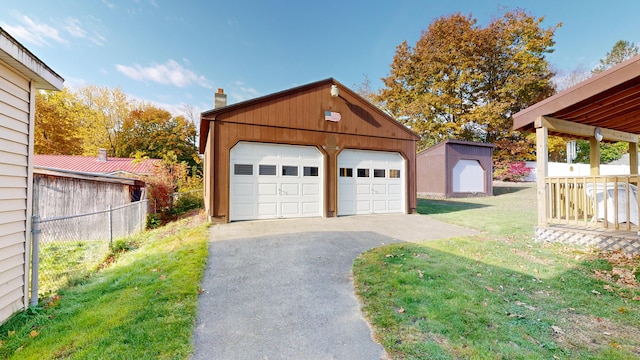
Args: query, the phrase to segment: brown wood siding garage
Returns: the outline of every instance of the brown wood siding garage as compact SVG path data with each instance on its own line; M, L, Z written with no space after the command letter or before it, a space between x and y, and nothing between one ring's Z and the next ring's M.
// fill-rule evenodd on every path
M370 169L372 178L374 170L388 178L400 171L404 182L403 207L402 212L413 213L416 207L416 157L415 148L418 137L408 129L332 78L305 85L251 100L218 108L202 113L200 132L200 150L204 155L205 207L211 221L227 222L234 219L230 218L231 160L232 149L238 144L252 143L295 146L316 148L321 157L319 171L322 202L320 216L332 217L338 215L338 172L339 156L345 150L365 150L362 155L373 154L366 151L396 153L404 160L403 169L388 168ZM331 94L332 84L338 87L339 95L334 98ZM257 161L249 171L257 173L260 169ZM300 165L301 173L295 175L303 177L304 162L293 162ZM282 176L284 169L279 168L273 176ZM283 167L287 162L282 160Z

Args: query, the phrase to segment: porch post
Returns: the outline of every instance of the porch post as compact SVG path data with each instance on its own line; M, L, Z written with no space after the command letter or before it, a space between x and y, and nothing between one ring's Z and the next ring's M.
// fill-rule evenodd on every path
M548 203L546 178L548 174L548 129L546 126L536 127L536 154L537 162L536 160L537 198L538 227L546 227L547 223Z
M600 143L593 136L590 140L590 176L596 176L600 175L600 146L599 148Z
M629 153L630 171L630 175L637 175L638 173L638 145L639 144L630 142L629 145Z

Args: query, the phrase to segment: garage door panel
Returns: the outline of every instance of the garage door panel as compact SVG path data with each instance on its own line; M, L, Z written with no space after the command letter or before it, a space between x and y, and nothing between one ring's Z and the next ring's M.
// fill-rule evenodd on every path
M242 203L238 203L236 204L235 205L235 212L239 220L240 219L246 219L251 218L251 217L255 212L255 208L254 210L253 204Z
M262 202L258 204L258 213L259 217L257 218L271 218L276 216L277 214L277 203L275 202Z
M388 204L388 210L391 212L401 212L402 210L402 202L399 200L390 200Z
M382 200L376 200L372 201L372 206L374 211L382 211L386 210L386 201Z
M299 209L300 203L298 202L282 202L281 205L281 213L283 217L288 217L298 215L300 214L300 207Z
M362 214L371 213L371 202L369 201L356 201L356 213L358 214Z
M282 184L281 186L282 194L285 195L291 195L295 196L299 195L299 184L295 183L297 184Z
M375 213L404 212L406 200L405 169L405 160L399 153L378 151L350 150L342 150L338 157L338 215L343 215ZM352 177L348 176L351 168Z
M302 212L304 216L312 216L316 214L320 211L320 204L316 202L317 203L312 203L308 202L302 204Z
M316 147L244 142L239 142L230 151L230 186L229 221L239 220L260 219L284 217L322 216L323 206L323 155Z
M369 184L357 184L356 187L356 194L359 195L368 195L371 193L370 188L371 188Z
M351 214L356 214L355 203L352 201L345 202L347 201L340 203L339 204L339 208L340 214L338 215Z
M479 192L481 193L485 191L485 172L478 160L468 160L460 159L453 168L453 192Z
M388 193L391 195L398 195L402 194L402 186L399 184L390 184L388 187Z
M320 194L320 186L317 184L302 184L302 196L315 196Z
M339 198L349 197L351 198L354 196L355 192L355 187L354 185L349 183L339 182L339 186L338 195Z
M236 196L243 197L252 197L255 195L254 192L254 184L246 184L238 183L234 188L233 194Z

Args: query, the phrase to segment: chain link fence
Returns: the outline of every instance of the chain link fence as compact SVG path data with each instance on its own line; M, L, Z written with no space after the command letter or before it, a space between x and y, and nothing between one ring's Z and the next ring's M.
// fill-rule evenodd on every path
M98 212L79 215L42 219L35 215L33 221L33 256L32 303L37 304L38 295L54 292L60 288L68 285L75 280L81 278L97 267L111 251L114 239L122 238L141 231L145 229L148 207L148 200L144 200Z

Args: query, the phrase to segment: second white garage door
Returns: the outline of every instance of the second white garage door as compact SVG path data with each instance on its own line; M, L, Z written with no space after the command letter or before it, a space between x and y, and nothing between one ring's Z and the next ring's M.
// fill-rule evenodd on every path
M300 146L244 142L240 142L231 149L230 156L230 190L229 221L240 220L305 217L322 216L323 208L323 156L314 146Z
M355 150L344 150L339 154L338 161L338 215L346 215L380 213L405 213L405 201L406 197L405 182L405 160L399 153L391 152Z

